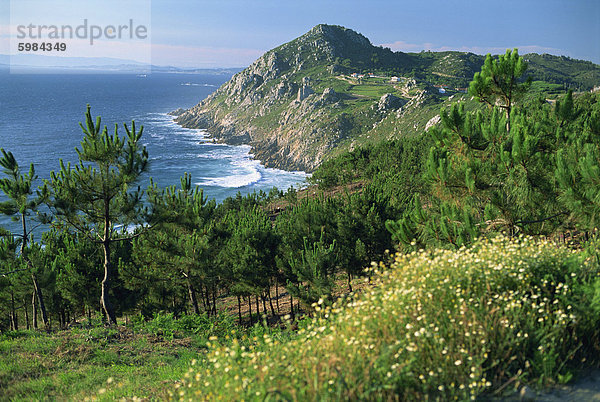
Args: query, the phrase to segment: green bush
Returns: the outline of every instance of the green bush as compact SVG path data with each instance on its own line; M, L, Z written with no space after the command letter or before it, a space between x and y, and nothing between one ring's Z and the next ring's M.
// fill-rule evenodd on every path
M144 320L142 315L135 316L130 322L131 329L137 333L150 334L169 340L190 336L206 339L213 337L223 338L229 334L236 328L235 318L228 314L222 313L214 317L209 317L205 314L199 315L184 315L178 318L174 317L173 313L155 313L151 320Z

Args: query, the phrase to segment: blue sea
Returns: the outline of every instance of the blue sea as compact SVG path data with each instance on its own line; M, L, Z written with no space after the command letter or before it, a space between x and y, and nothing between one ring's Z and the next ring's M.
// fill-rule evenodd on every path
M102 116L102 125L107 125L111 133L116 122L119 126L119 133L125 135L123 124L135 120L137 126L144 125L142 140L149 152L150 164L149 174L140 181L142 188L148 186L150 176L160 186L179 185L179 179L186 171L192 175L192 181L203 188L206 196L220 201L239 192L243 194L261 190L267 191L274 187L285 190L291 186L300 187L306 178L305 172L289 172L265 167L252 157L249 146L233 146L212 143L208 133L200 129L188 129L178 126L167 113L176 109L192 107L229 79L229 75L157 73L140 76L132 74L29 74L19 75L0 71L0 147L13 153L25 172L32 162L40 179L49 178L51 170L59 170L59 159L74 163L78 162L75 150L83 137L79 122L83 122L87 103L91 104L92 116ZM0 217L0 225L13 226L6 217Z

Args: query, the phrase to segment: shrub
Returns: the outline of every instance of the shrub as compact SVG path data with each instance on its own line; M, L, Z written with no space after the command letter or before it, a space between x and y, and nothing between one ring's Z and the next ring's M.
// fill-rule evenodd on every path
M355 299L321 310L319 317L290 337L273 337L267 334L250 346L235 342L222 346L215 346L189 372L172 394L181 398L236 399L385 399L398 397L403 400L470 398L489 393L501 393L522 383L543 385L571 378L571 370L591 356L598 356L600 310L588 306L600 299L599 270L595 260L582 253L544 241L526 237L512 240L500 238L476 242L472 247L453 251L443 250L414 252L408 255L397 255L391 265L378 264L375 285Z
M223 338L236 328L235 322L235 318L228 314L222 313L214 317L209 317L205 314L199 315L184 315L176 319L172 313L155 313L151 320L144 320L143 316L139 315L132 318L130 324L133 331L140 333L151 334L169 340L176 338L191 336L207 339L211 337Z

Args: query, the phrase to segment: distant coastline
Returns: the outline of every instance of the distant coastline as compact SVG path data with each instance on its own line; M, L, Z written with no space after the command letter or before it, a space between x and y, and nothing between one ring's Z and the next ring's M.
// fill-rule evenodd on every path
M91 73L161 73L186 74L221 75L225 75L230 76L244 69L242 67L222 68L209 68L187 67L163 66L141 63L132 60L111 58L66 57L50 56L33 54L19 55L14 55L0 54L0 70L11 69L11 68L19 70L23 72L37 72L41 73L48 72L76 73L80 72Z

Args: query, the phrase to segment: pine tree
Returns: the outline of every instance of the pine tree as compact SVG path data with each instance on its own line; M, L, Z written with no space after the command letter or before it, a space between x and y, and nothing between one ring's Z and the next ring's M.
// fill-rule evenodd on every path
M55 284L56 290L68 305L76 311L85 311L90 319L92 309L96 310L97 302L100 296L100 290L96 285L102 278L102 259L101 250L98 244L89 240L88 237L76 232L60 231L53 229L43 234L42 241L44 245L43 254L51 271L55 277Z
M23 269L17 253L18 245L14 238L9 233L2 230L4 237L0 239L0 308L3 313L8 313L8 322L0 321L0 329L5 330L18 330L18 318L17 309L19 301L19 293L24 291L25 286L19 286L24 284L23 277L28 269ZM37 328L37 322L35 327Z
M20 237L20 251L21 257L26 263L30 272L33 286L42 315L42 320L46 328L49 329L49 322L43 295L41 287L38 280L36 270L27 254L28 249L27 246L33 229L27 225L31 215L36 213L43 223L46 219L43 215L37 214L39 206L44 202L44 197L40 195L33 197L33 183L37 178L33 164L30 164L29 172L26 174L21 173L20 168L14 156L11 152L0 149L2 156L0 159L0 165L3 169L3 172L7 177L0 179L0 188L8 198L7 201L0 203L0 212L8 216L12 216L14 220L20 220L22 230L20 234L13 234Z
M104 256L104 276L102 281L100 302L110 324L116 324L115 310L110 300L111 282L113 278L113 265L110 246L115 242L130 239L135 236L126 232L129 225L142 223L142 190L132 188L147 168L148 156L146 149L140 143L143 130L143 125L138 131L133 121L130 129L125 123L126 137L119 137L116 124L114 134L110 135L106 126L101 130L101 120L99 116L94 123L88 104L85 116L86 126L80 123L84 136L77 151L79 162L74 168L60 161L60 172L51 172L51 180L46 182L45 191L51 190L54 198L50 204L57 220L61 223L87 236L92 240L101 244Z
M476 74L470 88L472 93L490 105L490 109L466 113L463 104L453 104L450 110L442 110L440 115L442 124L431 129L429 133L435 140L426 163L424 177L430 183L430 196L422 201L426 208L416 199L400 221L387 223L388 230L404 244L421 248L429 244L461 246L486 233L504 230L512 234L523 232L532 234L549 233L558 225L557 218L565 214L557 202L557 190L554 184L554 165L553 152L556 148L556 121L548 104L532 103L526 108L515 108L515 103L528 87L528 83L519 83L518 79L525 72L526 64L514 50L494 61L489 54L481 72Z
M566 120L563 115L581 114L582 124L571 128L562 133L565 138L566 146L557 152L555 175L561 190L560 199L569 211L576 226L585 231L592 231L598 228L600 220L600 96L596 96L588 106L589 110L585 114L579 111L571 112L572 106L563 106L556 114ZM565 105L570 104L567 97L561 104Z
M508 48L504 55L499 55L497 60L493 58L490 54L487 54L484 63L480 72L475 73L472 81L469 86L469 93L481 102L485 103L492 107L497 106L505 111L507 119L507 129L510 130L510 115L515 102L522 98L529 88L531 84L531 77L524 82L519 82L521 78L527 69L527 63L518 55L518 51L515 47L511 52Z
M172 288L184 286L188 295L190 303L195 314L201 313L198 294L203 289L213 289L217 284L218 276L210 260L209 235L209 224L215 209L215 201L208 202L201 189L192 187L190 175L186 173L181 179L181 186L177 189L174 185L161 190L153 183L147 191L150 210L148 217L149 223L154 224L153 230L136 239L133 245L134 264L145 267L141 275L157 278L141 286L151 288L158 282L162 286L165 281ZM210 309L206 309L210 315Z
M236 213L230 213L226 218L232 228L232 233L220 257L231 267L230 278L230 288L234 294L241 297L252 295L263 298L268 293L273 279L277 273L276 260L280 239L273 229L271 221L264 211L259 207L254 206L250 209L243 209Z
M288 290L304 304L305 309L311 311L314 303L317 303L321 299L331 299L334 283L332 275L335 269L335 250L336 244L335 240L329 245L325 244L323 234L319 241L311 244L306 237L304 240L303 249L300 250L299 258L291 258L289 262L293 273L297 279L297 284L288 284Z
M573 97L573 91L569 90L564 98L556 100L555 107L555 114L559 127L563 127L564 125L569 123L573 121L577 116L578 112L575 107Z

